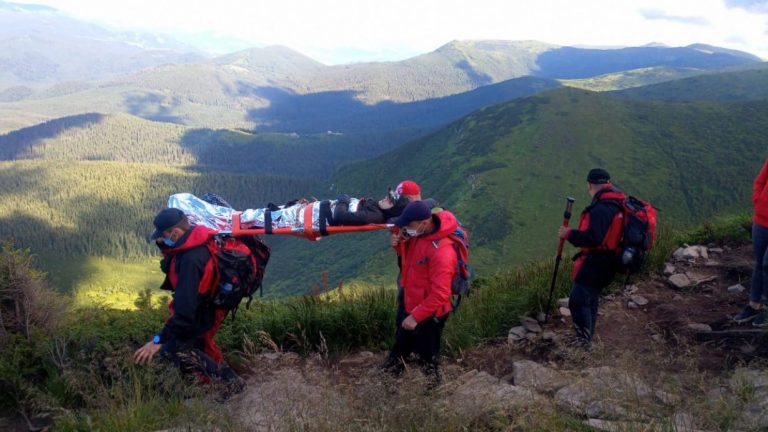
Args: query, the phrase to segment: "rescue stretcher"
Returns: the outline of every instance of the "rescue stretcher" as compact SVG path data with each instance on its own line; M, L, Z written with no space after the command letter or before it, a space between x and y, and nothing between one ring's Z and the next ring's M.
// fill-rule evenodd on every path
M189 193L180 193L169 196L168 207L181 209L193 224L206 226L221 233L228 233L235 236L256 234L261 235L288 235L306 238L315 242L325 236L338 233L374 231L393 228L393 224L333 225L332 216L337 200L301 202L288 206L280 206L272 209L266 208L248 209L240 212L229 207L212 204ZM361 200L352 197L349 204L349 212L355 212Z

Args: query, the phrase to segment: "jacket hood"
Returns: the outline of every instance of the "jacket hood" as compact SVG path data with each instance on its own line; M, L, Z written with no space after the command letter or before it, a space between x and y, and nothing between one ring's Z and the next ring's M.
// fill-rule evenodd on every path
M454 232L458 227L458 221L452 213L446 210L444 210L432 215L433 219L436 218L439 222L439 228L436 232L423 236L424 239L429 240L437 240L446 237Z
M594 204L601 200L622 200L626 199L626 194L620 190L614 187L610 187L601 190L596 193L593 199L592 203Z
M161 243L157 244L164 255L171 255L193 248L203 245L217 232L205 226L199 225L200 226L195 226L179 239L178 244L173 247L168 247Z

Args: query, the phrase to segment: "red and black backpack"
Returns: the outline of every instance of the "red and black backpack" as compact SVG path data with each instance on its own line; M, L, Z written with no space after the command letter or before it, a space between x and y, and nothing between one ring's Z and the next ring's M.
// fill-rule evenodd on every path
M236 237L225 234L216 234L206 243L214 261L215 277L216 281L212 295L212 303L215 308L233 311L233 318L243 298L248 297L246 308L248 308L255 292L259 290L263 295L262 282L270 255L270 248L256 235L249 235Z

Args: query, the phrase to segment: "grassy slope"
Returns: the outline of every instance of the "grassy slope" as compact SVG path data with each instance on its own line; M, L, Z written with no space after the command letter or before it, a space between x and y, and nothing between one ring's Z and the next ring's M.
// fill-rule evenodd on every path
M699 75L712 72L693 68L648 67L650 68L645 68L606 74L588 78L578 79L560 80L566 86L594 91L611 91L637 87L641 87L664 82L672 81L691 76Z
M425 195L436 197L457 214L473 233L473 259L481 271L487 272L545 255L554 250L556 226L560 223L565 195L577 197L577 209L586 205L585 174L593 166L602 166L610 170L618 186L650 200L663 210L662 223L691 224L705 219L717 211L746 208L749 204L752 177L766 155L762 137L768 132L768 102L723 105L711 103L671 104L656 102L628 102L580 90L564 89L481 110L427 138L411 143L374 160L347 167L335 179L339 188L352 193L369 190L407 178L413 178L421 183Z
M622 96L634 99L646 99L674 101L699 101L703 100L720 101L733 101L760 100L768 98L768 63L760 63L749 69L715 74L708 74L642 87L623 90L616 93Z

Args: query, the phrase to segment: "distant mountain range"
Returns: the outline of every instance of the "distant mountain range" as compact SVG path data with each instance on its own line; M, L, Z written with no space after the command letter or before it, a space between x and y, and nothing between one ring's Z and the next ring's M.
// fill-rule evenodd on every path
M0 1L0 132L13 130L51 119L93 112L107 114L123 112L148 119L198 127L255 129L265 131L312 133L331 131L347 133L394 127L403 129L402 119L417 119L427 127L439 125L486 105L557 86L556 80L591 89L612 90L728 68L755 66L761 60L747 53L699 44L682 47L649 46L609 49L566 47L534 41L452 41L432 52L397 62L377 62L327 66L288 48L276 46L249 49L209 59L202 52L166 36L144 33L119 32L67 16L51 7ZM457 108L450 97L522 77L539 78L536 85L510 83L462 97Z
M193 47L180 43L169 37L144 33L111 31L99 26L69 17L55 9L46 6L19 4L0 1L0 90L15 86L27 86L38 87L71 80L97 81L168 63L181 64L201 61L207 56Z

